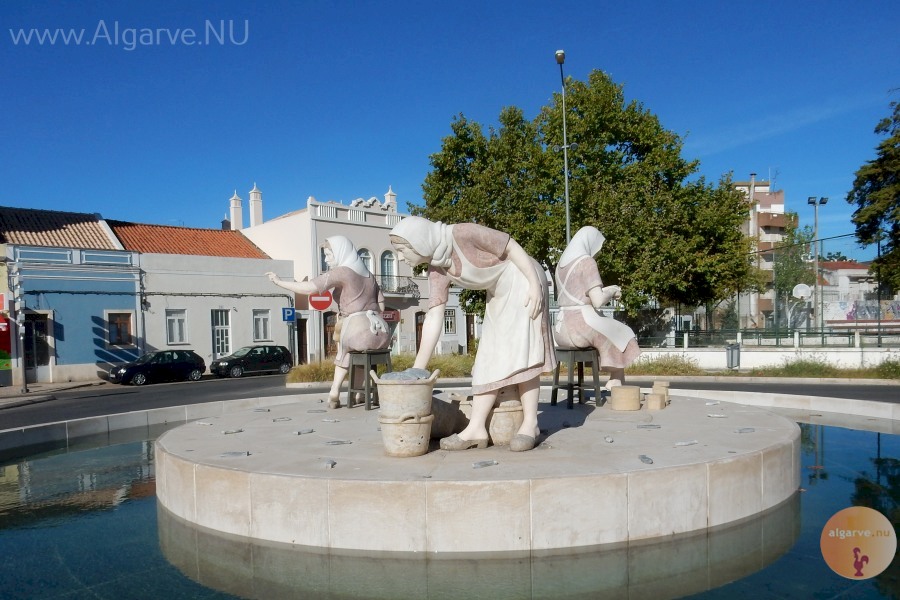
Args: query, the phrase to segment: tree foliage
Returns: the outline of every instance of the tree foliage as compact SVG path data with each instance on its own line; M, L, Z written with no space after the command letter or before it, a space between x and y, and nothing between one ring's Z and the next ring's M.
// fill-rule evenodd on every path
M876 134L886 136L876 147L877 158L867 162L856 172L853 187L846 198L848 202L857 206L853 216L858 241L865 245L882 242L880 256L874 261L873 267L878 274L880 281L895 290L900 288L900 102L891 102L892 115L881 120L874 130Z
M633 311L652 298L661 302L695 306L709 302L716 303L752 286L753 270L749 258L753 242L739 230L750 208L746 198L732 186L729 176L713 185L695 174L699 163L682 158L682 138L662 127L658 118L636 101L626 101L622 88L601 71L593 71L586 82L566 80L567 141L579 145L569 151L569 209L572 234L584 225L596 225L608 239L597 260L605 284L621 284L625 306ZM481 126L460 114L451 122L451 134L443 139L441 150L430 157L432 168L422 185L426 204L418 213L429 218L450 223L472 221L507 232L553 274L566 241L563 153L553 149L562 145L562 95L558 95L530 122L519 108L509 106L501 111L497 128L489 128L486 136Z

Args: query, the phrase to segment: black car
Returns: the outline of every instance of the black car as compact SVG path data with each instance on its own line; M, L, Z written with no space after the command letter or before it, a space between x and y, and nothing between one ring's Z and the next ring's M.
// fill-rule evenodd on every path
M290 351L283 346L269 345L255 345L242 347L230 355L213 361L210 366L210 371L220 377L240 377L246 373L278 372L285 374L291 370L293 363Z
M120 366L113 367L109 372L109 380L114 383L141 385L150 382L181 380L198 381L206 370L205 360L192 350L180 350L168 350L146 353L136 360Z

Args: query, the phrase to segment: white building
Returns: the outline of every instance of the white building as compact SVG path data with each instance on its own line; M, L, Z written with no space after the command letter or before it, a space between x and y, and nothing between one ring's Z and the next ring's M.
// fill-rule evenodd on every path
M411 269L399 259L389 240L389 231L406 216L397 212L396 194L389 188L382 203L376 196L368 199L359 198L347 204L335 202L320 202L310 196L305 208L265 221L262 216L262 194L255 184L250 194L251 208L250 227L242 228L242 203L236 193L230 200L230 227L238 230L268 255L277 259L294 261L294 280L311 279L328 270L324 260L324 245L327 238L334 235L343 235L353 242L364 262L378 279L385 297L385 319L391 327L394 340L392 346L394 352L415 353L421 337L421 327L428 307L429 289L425 276L414 277ZM298 355L303 361L320 361L337 351L331 335L337 314L336 304L321 312L310 307L306 296L298 295L296 328ZM465 315L459 305L457 293L452 293L446 308L444 333L436 351L440 353L465 353L474 331L474 318Z

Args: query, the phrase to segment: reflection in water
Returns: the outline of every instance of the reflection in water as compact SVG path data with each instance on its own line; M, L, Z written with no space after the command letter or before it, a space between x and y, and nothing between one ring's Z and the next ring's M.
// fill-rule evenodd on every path
M18 462L0 467L0 529L49 521L64 520L73 515L114 508L125 501L156 495L152 469L153 455L153 443L144 439L126 443L96 447L87 452L65 449L52 451Z
M722 530L670 539L662 543L611 546L564 555L526 555L501 557L451 557L387 554L337 554L258 541L201 529L171 514L165 507L158 507L159 539L164 556L190 578L208 587L247 598L259 599L301 597L361 599L432 598L490 598L494 600L532 598L677 598L741 579L775 561L792 547L800 534L799 493L759 518Z
M264 545L201 531L173 517L154 501L152 441L159 432L142 430L134 438L120 432L97 441L0 464L0 596L27 599L71 597L118 598L276 598L283 597L328 598L670 598L693 594L693 598L840 597L851 590L854 598L900 598L898 561L880 576L863 582L844 579L832 572L821 558L819 539L823 525L835 513L851 505L869 506L885 514L897 527L900 492L900 435L860 430L865 424L853 423L857 430L822 424L802 425L802 493L766 515L730 528L655 544L609 547L570 555L466 559L354 556L310 552L288 546ZM603 510L603 506L573 506L571 510Z

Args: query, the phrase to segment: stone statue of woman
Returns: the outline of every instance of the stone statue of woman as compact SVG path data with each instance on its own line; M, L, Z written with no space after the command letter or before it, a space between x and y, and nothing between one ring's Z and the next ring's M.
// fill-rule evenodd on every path
M593 257L602 249L605 238L596 227L586 226L577 231L560 258L556 271L557 291L557 302L560 309L554 334L557 347L581 349L593 348L597 350L601 368L610 372L610 378L606 385L607 389L624 383L624 370L641 354L634 332L626 325L614 319L600 315L598 309L622 294L618 285L603 287L597 264Z
M464 288L488 291L481 337L472 372L472 412L469 425L461 432L442 439L439 446L445 450L461 450L486 447L488 442L486 422L500 389L516 384L525 420L509 444L512 451L525 451L534 448L538 436L537 415L540 373L554 370L556 363L549 326L548 285L543 269L507 234L473 223L448 225L418 217L407 217L391 230L390 239L400 256L411 266L427 263L431 295L414 368L425 368L441 335L449 287L453 283Z
M281 280L273 273L267 273L271 281L281 287L299 294L309 295L333 289L333 296L339 307L339 319L334 330L338 346L333 383L329 393L328 408L340 408L340 389L349 369L349 352L386 349L391 341L389 329L381 314L384 310L384 296L373 275L359 257L355 246L347 237L337 235L327 238L324 247L325 260L329 270L311 280L299 282L289 282ZM348 399L348 405L352 406L352 399Z

